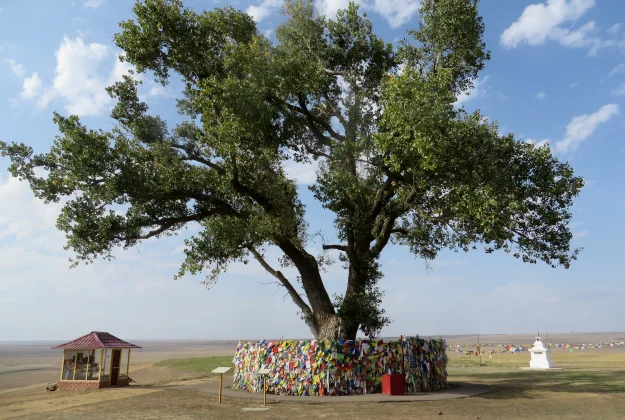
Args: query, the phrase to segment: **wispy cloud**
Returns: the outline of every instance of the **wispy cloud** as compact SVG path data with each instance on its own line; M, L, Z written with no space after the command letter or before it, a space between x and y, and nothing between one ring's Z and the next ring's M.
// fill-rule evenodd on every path
M290 160L285 163L284 169L286 173L289 178L295 180L298 184L307 185L312 184L316 182L317 178L316 172L318 168L318 162L314 161L307 163L302 163Z
M409 22L417 13L420 6L420 0L355 0L355 3L361 5L364 10L370 12L374 12L382 16L392 28L396 28ZM334 18L338 10L347 8L349 4L349 0L316 0L316 7L320 13L330 18Z
M247 8L246 13L250 15L256 22L260 22L274 13L278 12L279 8L284 4L283 0L263 0L257 5L251 5Z
M582 231L574 232L573 235L576 238L583 238L588 236L590 232L587 230L580 230Z
M557 42L566 47L579 48L587 48L592 56L601 48L614 43L602 40L596 33L597 29L595 21L590 21L576 28L568 28L591 9L595 7L595 0L548 0L544 3L533 4L526 7L519 18L506 29L500 36L500 44L507 48L514 48L522 44L526 44L534 46L544 44L548 41Z
M593 134L599 125L608 121L615 116L619 114L619 106L616 104L609 104L603 106L594 113L577 116L573 118L567 126L564 138L555 143L555 150L563 153L575 151L578 148L579 144Z
M95 9L100 7L104 2L104 0L88 0L83 3L85 8L90 8Z
M612 69L609 73L609 77L611 77L619 74L625 71L625 63L620 63Z
M535 97L535 98L539 100L543 100L546 99L547 96L544 90L542 90L536 94Z
M570 84L569 88L572 89L578 86L578 82L574 82Z
M619 34L620 34L621 31L623 26L623 23L618 23L616 24L615 24L608 29L608 33L609 33L615 36Z
M16 62L15 60L11 59L5 59L4 62L8 64L10 67L13 73L19 77L24 77L24 73L25 74L23 65Z
M625 82L622 82L621 84L611 90L611 93L618 96L625 95Z
M456 106L461 106L465 103L476 98L485 96L488 90L487 83L490 78L490 75L487 75L482 78L476 80L472 89L462 92L459 94L455 103Z
M546 138L541 140L536 140L532 138L529 138L524 141L527 143L536 145L534 146L537 147L541 147L544 145L549 145L550 143L550 139Z

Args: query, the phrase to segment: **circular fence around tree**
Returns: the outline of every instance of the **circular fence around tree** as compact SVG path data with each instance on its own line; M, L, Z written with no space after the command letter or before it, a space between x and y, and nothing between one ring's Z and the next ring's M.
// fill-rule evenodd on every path
M255 341L239 342L233 362L235 366L233 388L255 393L263 393L263 378L258 372L260 368L268 368L270 372L267 376L267 393L283 395L349 395L381 392L382 375L388 373L404 374L406 394L439 390L447 387L447 358L444 339L422 339L417 336L392 341L374 340L351 341L345 340L322 340L300 341L289 340L275 341Z

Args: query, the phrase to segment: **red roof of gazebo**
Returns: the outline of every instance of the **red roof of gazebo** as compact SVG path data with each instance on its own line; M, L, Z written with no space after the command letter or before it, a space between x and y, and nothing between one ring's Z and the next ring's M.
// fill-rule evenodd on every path
M118 338L107 332L102 332L94 331L90 333L69 342L51 348L54 349L98 349L141 348L143 347L129 343Z

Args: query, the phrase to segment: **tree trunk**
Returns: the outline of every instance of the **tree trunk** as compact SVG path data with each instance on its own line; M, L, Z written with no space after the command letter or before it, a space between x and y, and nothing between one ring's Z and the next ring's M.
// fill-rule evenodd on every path
M353 264L350 264L348 278L348 283L342 306L342 312L346 314L345 319L341 319L341 334L342 338L350 340L355 340L360 326L357 304L353 303L353 300L357 298L359 294L364 293L364 283L362 278Z
M335 340L340 338L340 333L341 323L339 317L335 314L333 315L328 315L319 317L318 326L318 335L314 338L319 339L326 339Z
M321 277L319 267L315 258L304 250L298 248L291 242L287 240L278 242L279 246L292 261L300 274L303 288L310 305L313 315L312 319L306 319L313 335L317 339L327 338L332 339L338 338L338 330L340 326L333 304L328 294Z

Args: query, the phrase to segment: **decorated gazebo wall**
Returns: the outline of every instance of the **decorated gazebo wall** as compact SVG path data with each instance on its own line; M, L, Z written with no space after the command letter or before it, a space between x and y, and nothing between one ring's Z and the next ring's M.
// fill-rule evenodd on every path
M53 349L63 349L61 372L58 390L94 389L128 385L129 381L128 376L131 349L141 349L141 347L122 340L106 332L98 332L94 331L75 340L53 347Z

